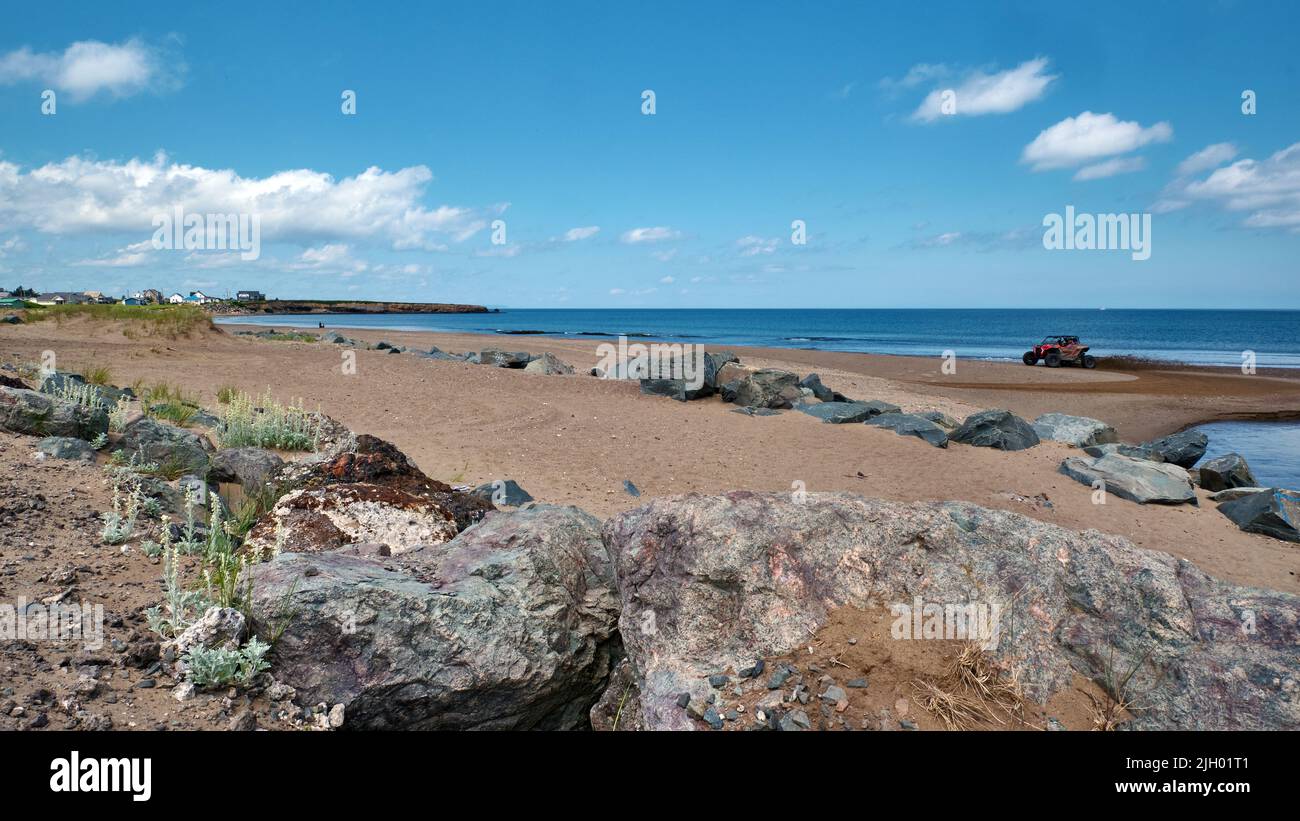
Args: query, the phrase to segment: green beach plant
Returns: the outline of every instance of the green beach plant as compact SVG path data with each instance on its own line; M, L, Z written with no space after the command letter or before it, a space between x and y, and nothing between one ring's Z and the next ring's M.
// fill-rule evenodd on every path
M268 390L256 398L242 391L233 396L225 407L218 436L220 448L253 447L271 448L289 451L307 451L316 449L319 424L315 416L304 409L300 402L286 405L277 401Z

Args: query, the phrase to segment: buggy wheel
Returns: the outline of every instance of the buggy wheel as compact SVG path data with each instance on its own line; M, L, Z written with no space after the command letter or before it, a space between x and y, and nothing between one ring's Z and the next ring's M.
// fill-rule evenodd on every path
M1085 354L1081 359L1081 364L1086 369L1092 369L1096 367L1096 360L1093 356Z
M1037 358L1033 352L1026 352L1022 358L1023 364L1030 366L1036 365L1037 362Z
M1061 362L1060 354L1054 351L1049 353L1044 357L1044 361L1047 367L1052 368L1058 367Z

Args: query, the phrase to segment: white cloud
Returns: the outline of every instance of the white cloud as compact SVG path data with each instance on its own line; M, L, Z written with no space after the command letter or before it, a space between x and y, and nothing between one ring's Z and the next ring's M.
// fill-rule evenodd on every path
M666 226L657 226L655 227L638 227L625 232L620 236L620 241L626 244L634 244L659 241L680 238L681 232Z
M679 249L673 248L651 252L651 256L659 262L668 262L676 258Z
M1086 111L1075 117L1069 117L1041 132L1022 152L1022 162L1029 164L1036 171L1076 166L1116 155L1129 153L1150 143L1170 141L1173 134L1171 126L1166 122L1159 122L1147 128L1134 121L1119 121L1112 113L1098 114Z
M1182 176L1192 176L1220 166L1232 160L1237 156L1238 150L1232 143L1225 142L1210 145L1185 159L1177 168L1177 175Z
M147 263L153 250L152 240L144 240L119 249L114 256L98 259L89 259L77 261L71 264L81 267L134 267Z
M179 77L184 71L184 65L138 39L134 38L119 44L110 44L92 40L74 42L62 52L36 53L25 47L0 56L0 83L9 84L24 81L34 81L70 95L73 100L84 100L102 91L117 97L129 96L144 90L162 90L179 85Z
M1273 154L1265 160L1242 159L1214 171L1204 180L1191 181L1182 186L1178 196L1188 201L1202 201L1216 204L1229 211L1250 212L1244 221L1245 226L1260 228L1285 228L1300 234L1300 141Z
M577 227L567 230L563 237L564 241L569 242L577 241L587 239L597 234L600 230L600 226L586 226L584 227Z
M662 277L659 281L662 284L672 284L675 280L672 275Z
M954 91L955 116L975 116L1012 112L1042 97L1057 75L1046 74L1048 59L1040 57L1025 62L1013 69L990 74L979 71L972 72L953 89L935 89L923 101L912 116L915 121L932 122L945 116L942 110L945 92Z
M172 213L176 205L189 214L259 214L263 241L315 241L368 240L388 243L395 249L444 250L446 238L461 243L486 227L489 217L505 211L507 204L481 209L444 205L430 208L420 203L433 176L426 166L413 166L389 173L374 166L352 177L337 179L327 173L304 169L281 171L265 177L241 177L231 169L213 169L176 163L161 152L150 160L104 161L73 157L24 172L18 165L0 161L0 224L30 227L43 233L63 235L103 232L153 234L154 216Z
M1084 181L1105 178L1121 174L1135 172L1144 168L1146 164L1144 158L1139 156L1130 158L1122 157L1113 158L1105 161L1080 168L1072 178L1077 181Z
M882 79L879 84L882 89L912 88L922 84L951 74L952 69L944 64L932 64L920 63L911 67L904 77L896 80L888 77Z
M736 244L741 256L769 255L775 252L780 240L748 235L737 240Z
M615 296L623 295L625 293L624 289L618 288L612 288L609 292L610 295Z

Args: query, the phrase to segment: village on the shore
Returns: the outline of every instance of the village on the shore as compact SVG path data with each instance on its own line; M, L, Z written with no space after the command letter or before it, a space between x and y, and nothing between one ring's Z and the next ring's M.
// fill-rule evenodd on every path
M210 295L198 290L183 294L175 292L166 297L161 290L149 288L116 297L97 290L89 290L78 292L40 292L20 286L11 291L0 288L0 307L22 308L24 303L46 306L90 304L154 305L175 304L207 305L217 303L235 303L264 302L268 299L263 292L252 290L240 290L232 297L219 297Z

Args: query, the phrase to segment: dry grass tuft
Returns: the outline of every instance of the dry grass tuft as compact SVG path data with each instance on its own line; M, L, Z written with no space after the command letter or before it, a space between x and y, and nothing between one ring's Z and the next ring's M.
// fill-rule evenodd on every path
M973 642L966 644L939 682L915 681L913 685L922 707L937 718L950 730L970 729L981 724L997 723L1005 726L1009 720L1024 724L1024 694L1020 683L1016 677L1003 671L979 644Z

